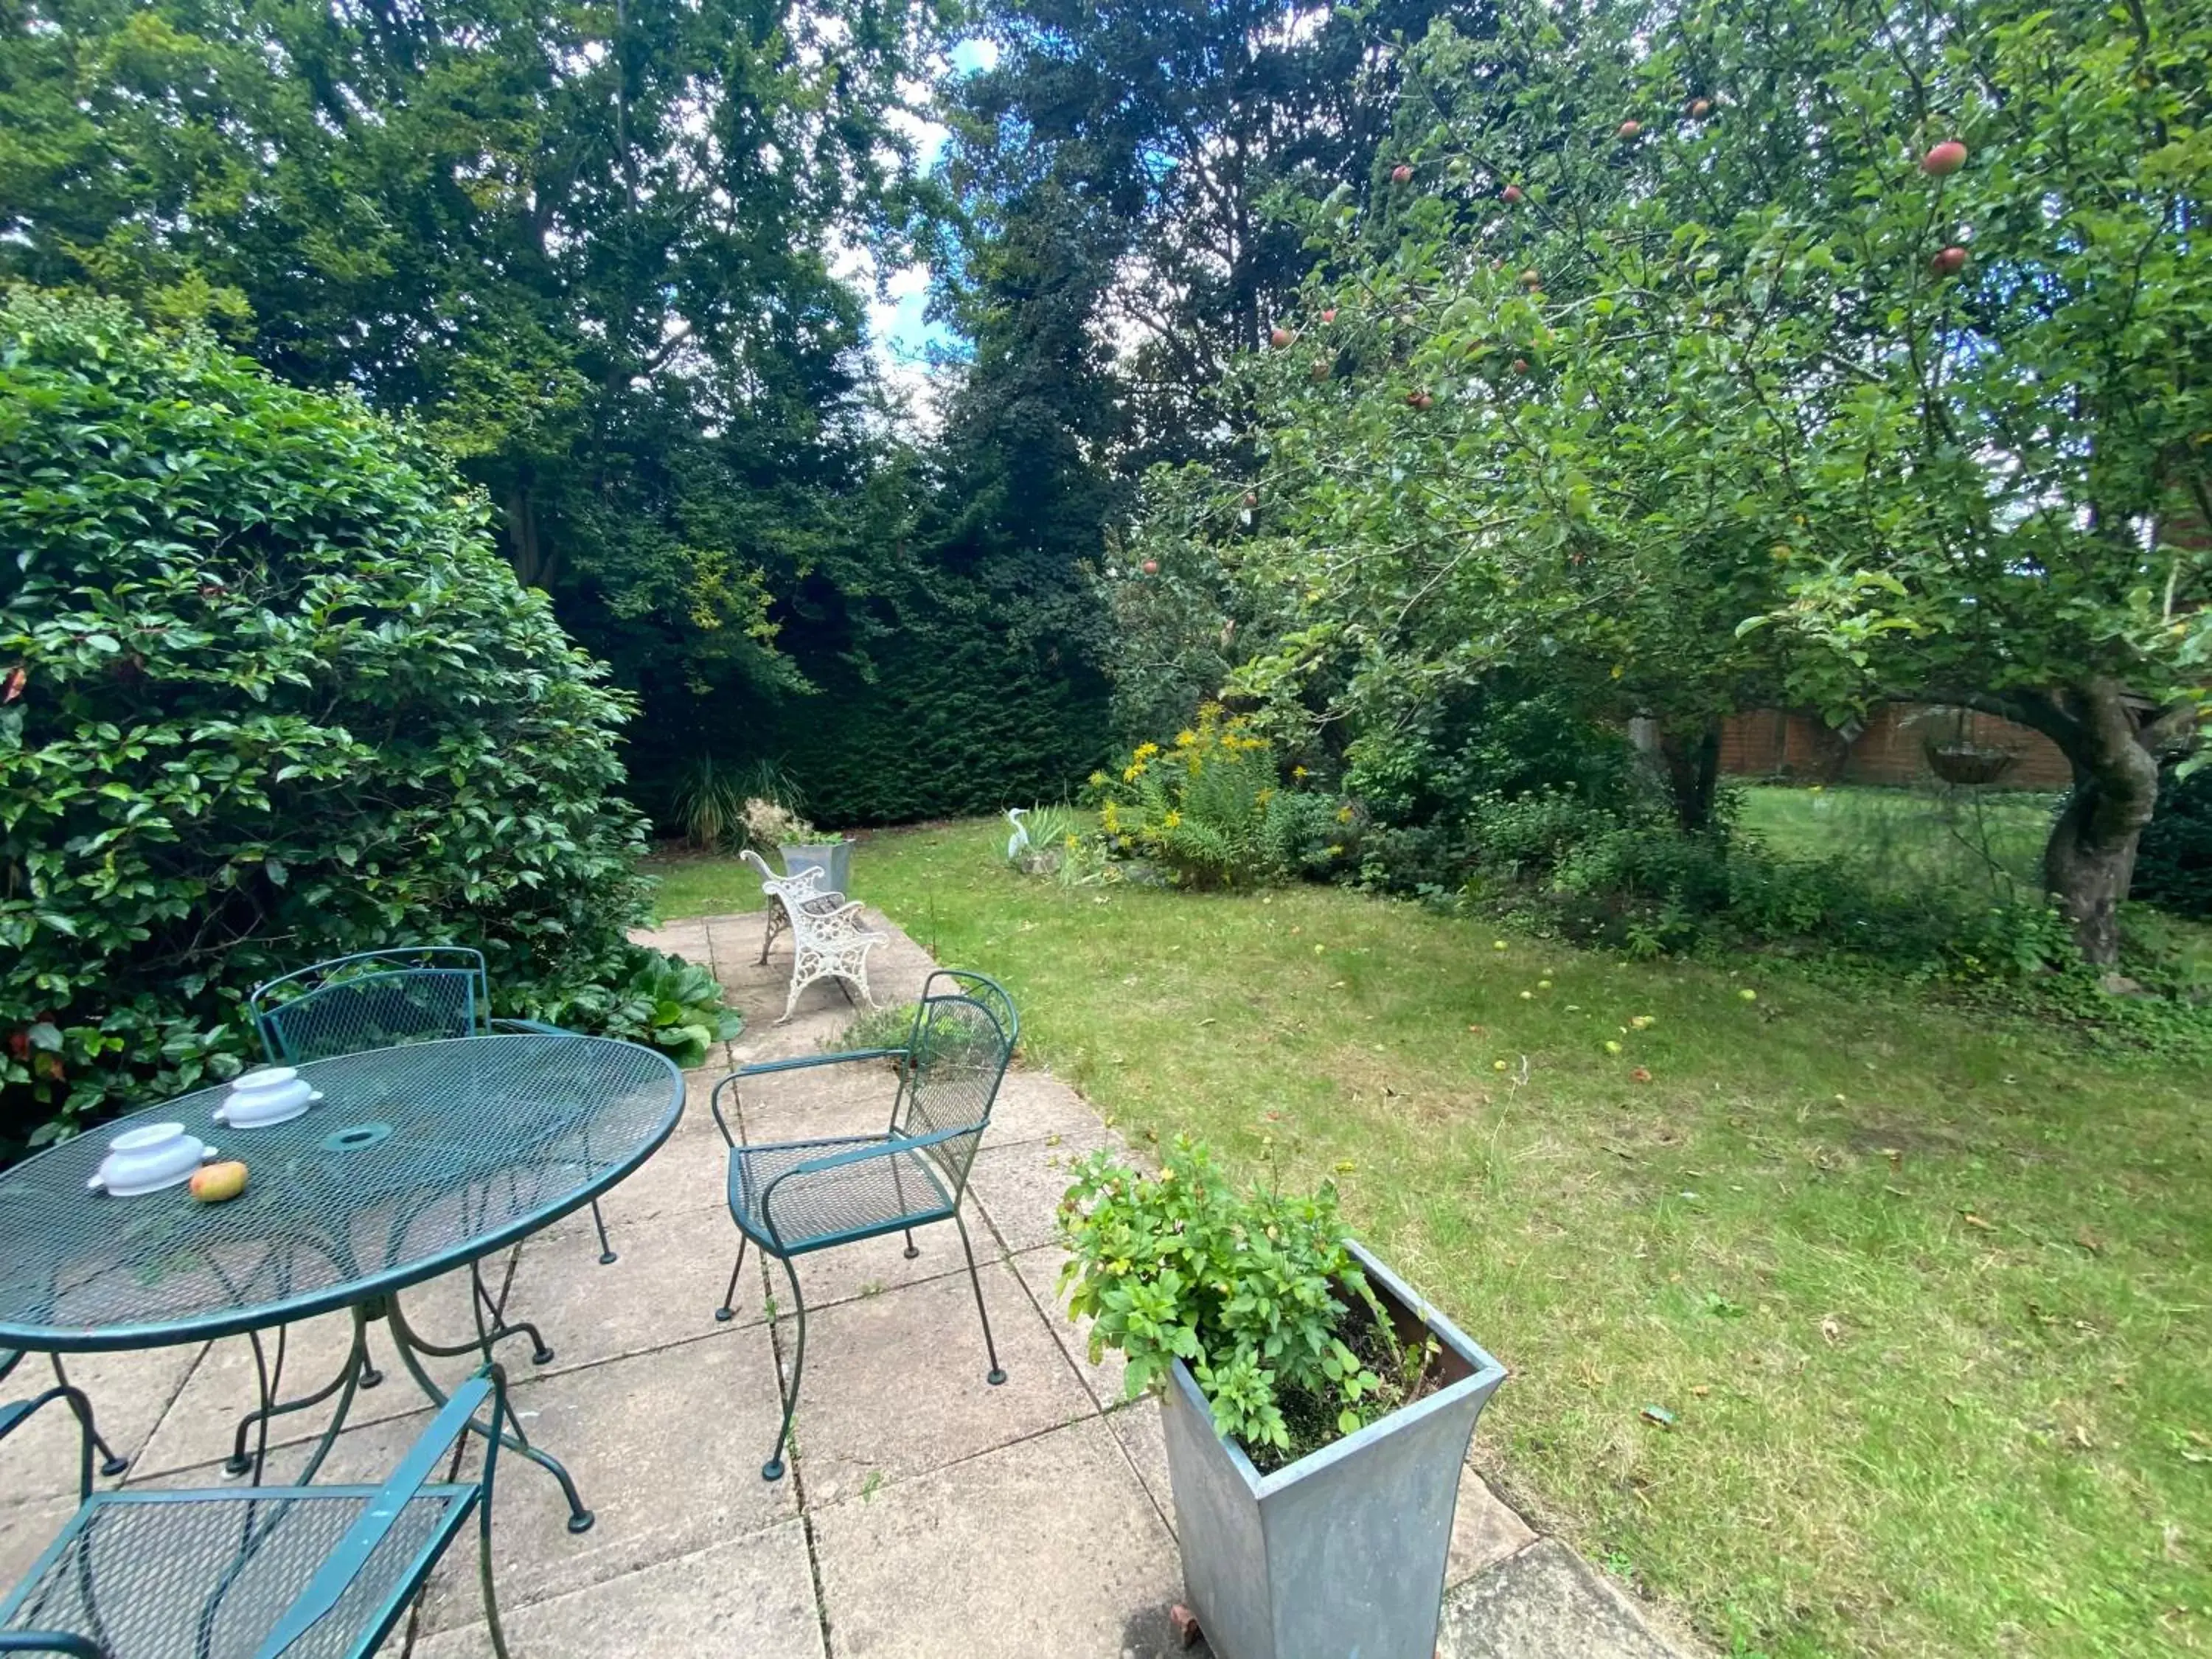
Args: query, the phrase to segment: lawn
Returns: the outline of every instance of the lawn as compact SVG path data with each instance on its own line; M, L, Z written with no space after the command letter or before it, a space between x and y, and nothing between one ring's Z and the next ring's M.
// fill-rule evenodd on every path
M1005 828L985 821L874 836L855 852L854 884L940 957L1002 977L1022 1006L1028 1062L1055 1067L1134 1138L1204 1137L1254 1176L1337 1180L1358 1230L1512 1368L1477 1437L1479 1458L1515 1503L1729 1651L1770 1654L2173 1654L2212 1649L2212 1114L2197 1068L2088 1054L2059 1033L1755 970L1623 963L1337 889L1214 896L1127 888L1069 890L1011 873L995 856ZM733 861L691 859L661 866L668 916L754 908L759 892Z
M1741 790L1741 827L1753 833L1775 853L1787 856L1843 856L1887 885L1907 886L1932 880L1985 886L1996 897L2029 896L2038 889L2044 848L2060 797L2027 792L1759 786Z

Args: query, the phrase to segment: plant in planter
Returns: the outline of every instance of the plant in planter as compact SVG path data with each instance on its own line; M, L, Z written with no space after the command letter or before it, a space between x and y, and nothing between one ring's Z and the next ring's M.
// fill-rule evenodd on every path
M1189 1596L1213 1650L1224 1659L1292 1659L1292 1656L1359 1652L1366 1659L1427 1659L1434 1646L1460 1470L1477 1413L1504 1377L1503 1369L1344 1233L1331 1186L1305 1195L1231 1187L1204 1148L1179 1140L1158 1176L1141 1175L1101 1152L1080 1165L1060 1208L1062 1239L1073 1255L1060 1280L1073 1317L1090 1319L1093 1362L1110 1347L1125 1354L1127 1393L1159 1392Z
M848 891L851 842L848 837L826 837L799 813L769 797L756 797L746 800L741 815L747 841L763 854L773 848L781 857L787 877L807 866L823 870L822 890L842 893Z

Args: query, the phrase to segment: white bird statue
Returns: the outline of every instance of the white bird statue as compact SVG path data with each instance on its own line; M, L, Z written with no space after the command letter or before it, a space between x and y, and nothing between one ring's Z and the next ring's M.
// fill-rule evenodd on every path
M1031 842L1026 829L1020 821L1029 809L1013 808L1006 811L1005 817L1014 830L1007 842L1006 856L1009 861L1015 861L1030 849Z

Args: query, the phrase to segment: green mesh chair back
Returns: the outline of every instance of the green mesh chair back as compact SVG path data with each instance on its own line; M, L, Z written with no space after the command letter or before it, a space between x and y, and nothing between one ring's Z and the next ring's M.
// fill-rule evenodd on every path
M482 953L463 946L430 945L363 952L313 965L257 987L249 1002L269 1059L290 1065L413 1042L481 1035L489 1028L488 977Z
M1019 1034L1018 1013L1005 989L986 976L954 970L937 970L926 983L912 1027L891 1127L895 1135L920 1136L964 1129L926 1150L942 1172L957 1204Z

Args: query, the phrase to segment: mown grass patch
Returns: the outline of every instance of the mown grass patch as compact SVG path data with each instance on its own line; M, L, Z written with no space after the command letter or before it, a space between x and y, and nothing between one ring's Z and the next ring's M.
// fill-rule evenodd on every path
M1338 1181L1358 1231L1514 1369L1477 1436L1480 1454L1516 1501L1728 1649L1764 1654L2173 1654L2212 1645L2212 1123L2201 1069L2163 1059L2090 1054L2061 1031L1751 968L1625 962L1330 888L1205 896L1121 886L1068 890L1005 868L1002 828L984 821L876 836L856 851L854 887L945 960L999 975L1020 1001L1030 1062L1053 1065L1136 1138L1200 1135L1249 1175ZM757 904L740 866L686 860L665 872L665 912L697 915Z

